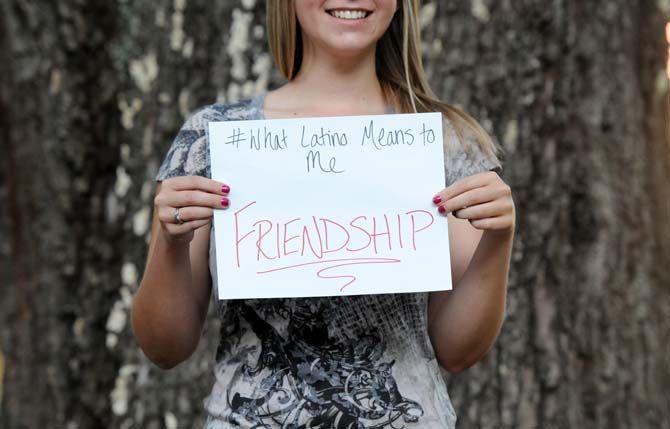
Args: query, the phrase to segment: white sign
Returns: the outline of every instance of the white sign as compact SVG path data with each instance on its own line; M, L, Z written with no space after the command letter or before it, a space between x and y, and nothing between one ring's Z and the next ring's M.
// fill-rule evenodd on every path
M212 178L231 185L230 208L214 212L214 227L219 299L299 297L414 292L452 289L447 218L438 213L431 199L445 184L442 138L442 117L440 113L421 113L216 122L209 122L210 153Z

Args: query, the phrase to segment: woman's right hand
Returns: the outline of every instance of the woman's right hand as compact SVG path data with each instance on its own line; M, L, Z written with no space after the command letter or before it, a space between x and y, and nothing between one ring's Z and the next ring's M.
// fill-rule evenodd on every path
M211 222L214 209L227 209L230 204L228 197L230 190L229 185L201 176L181 176L163 180L160 190L154 199L154 209L158 215L161 225L161 233L170 244L188 244L193 238L195 230ZM178 209L179 219L184 223L179 223L175 215L175 209Z

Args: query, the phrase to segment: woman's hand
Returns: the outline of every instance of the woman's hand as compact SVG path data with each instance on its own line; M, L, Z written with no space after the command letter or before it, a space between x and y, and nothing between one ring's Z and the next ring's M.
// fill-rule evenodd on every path
M214 208L223 209L227 208L230 204L228 197L231 188L226 184L200 176L179 176L162 181L161 189L154 199L154 208L161 223L161 232L169 243L189 243L193 238L195 230L209 223L213 216ZM175 213L178 208L178 219Z
M513 232L515 225L515 209L510 187L504 182L496 172L490 171L476 174L460 179L434 196L433 201L438 207L438 211L444 215L450 212L459 219L467 219L476 228L486 230L495 230L499 232Z

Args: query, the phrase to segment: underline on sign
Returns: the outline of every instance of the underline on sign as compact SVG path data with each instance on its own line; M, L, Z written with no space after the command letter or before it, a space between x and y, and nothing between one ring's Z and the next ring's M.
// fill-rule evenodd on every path
M316 261L304 263L261 271L258 271L257 274L266 274L272 272L302 267L304 266L338 262L343 262L343 263L328 267L323 268L317 272L317 277L327 279L342 278L347 278L350 280L340 288L340 292L355 281L356 277L352 275L330 276L325 276L323 273L327 270L350 265L383 263L400 263L401 259L385 258L344 258L342 259L333 259Z
M258 271L257 274L264 274L276 271L284 270L303 266L335 262L361 262L365 261L368 263L397 263L402 261L398 259L388 258L345 258L343 259L333 259L316 261L298 264L294 265L271 269L263 271Z

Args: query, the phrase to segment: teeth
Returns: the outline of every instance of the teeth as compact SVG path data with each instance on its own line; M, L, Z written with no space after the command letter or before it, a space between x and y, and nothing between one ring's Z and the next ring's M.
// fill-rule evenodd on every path
M335 10L330 13L334 16L341 19L347 19L352 20L365 18L366 14L366 11L358 10Z

